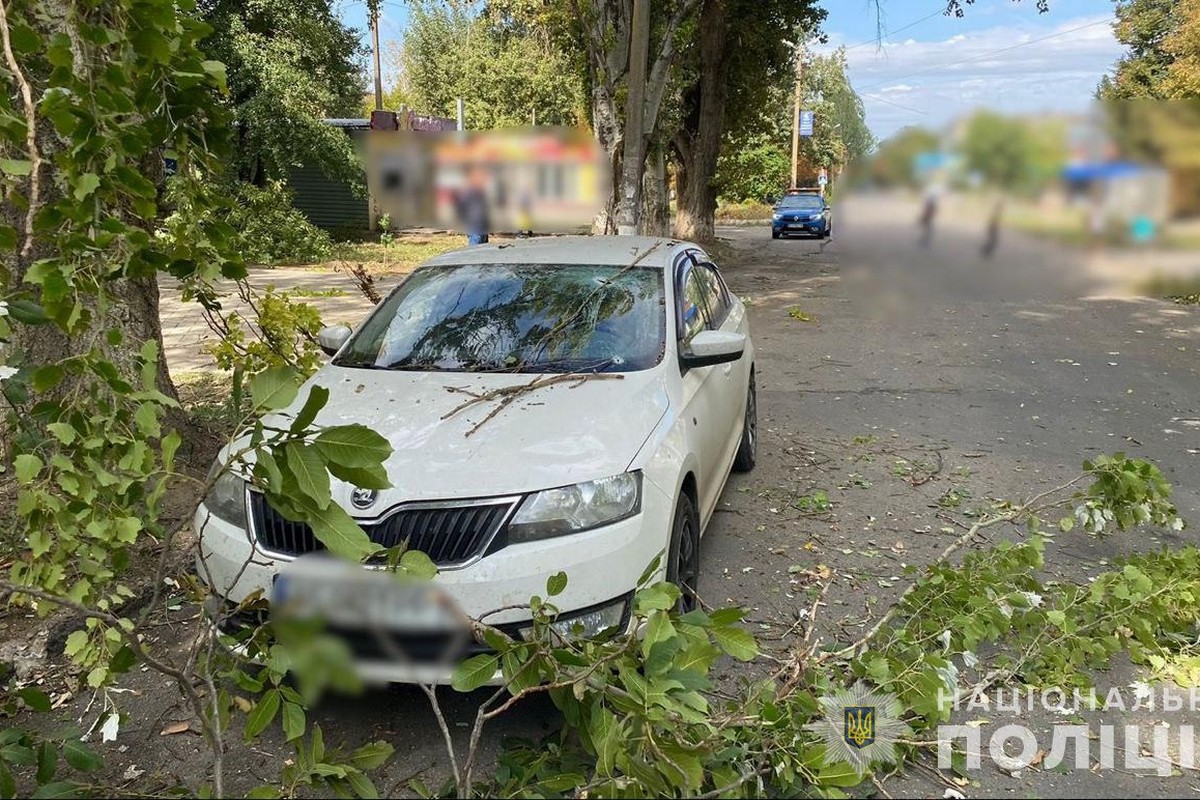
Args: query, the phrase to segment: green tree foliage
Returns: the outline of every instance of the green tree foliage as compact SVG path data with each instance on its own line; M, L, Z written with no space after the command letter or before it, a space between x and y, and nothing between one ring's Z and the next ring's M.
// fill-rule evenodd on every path
M819 168L825 168L832 177L849 163L867 155L874 145L874 138L866 124L863 104L847 78L845 53L840 50L827 56L810 56L804 63L801 81L802 107L815 113L813 136L801 138L799 181L814 181ZM730 131L718 170L718 183L722 197L732 200L759 199L780 192L790 180L791 141L793 122L793 72L784 72L770 89L759 113ZM753 171L759 168L770 170L755 176ZM780 174L777 166L782 162L786 169ZM770 184L769 192L760 190Z
M419 112L454 117L457 98L464 98L466 125L473 130L529 124L535 115L538 125L574 125L586 117L581 62L556 45L547 31L522 23L495 10L482 10L473 4L420 4L415 5L398 57L405 99Z
M916 188L919 184L919 179L915 171L915 160L919 154L938 150L940 146L940 137L934 132L918 126L908 126L880 144L865 172L873 182L884 188L897 187Z
M781 188L790 181L790 154L776 141L766 134L756 133L741 136L735 147L728 148L718 161L719 191L724 200L734 202L768 202L779 195Z
M1065 159L1065 131L1061 125L1050 123L1036 124L1030 121L1009 117L988 111L981 111L972 116L966 126L960 146L968 170L979 173L986 182L998 188L1011 191L1028 192L1038 190L1055 175L1057 168Z
M365 52L358 33L341 22L330 0L202 0L199 13L214 30L200 45L212 57L226 64L229 87L228 101L236 131L234 168L239 179L258 185L269 179L286 179L293 165L316 164L328 174L359 182L361 169L348 139L342 132L322 124L322 118L358 115L362 101Z
M1103 100L1163 99L1169 96L1165 83L1168 73L1175 58L1168 45L1170 34L1188 16L1178 9L1176 0L1118 0L1115 11L1117 19L1114 30L1117 39L1128 48L1128 53L1118 60L1113 77L1105 76L1098 87L1098 96Z

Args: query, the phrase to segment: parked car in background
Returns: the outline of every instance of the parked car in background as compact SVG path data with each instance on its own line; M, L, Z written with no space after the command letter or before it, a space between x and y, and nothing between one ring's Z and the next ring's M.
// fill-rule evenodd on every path
M814 235L821 239L831 236L831 209L822 196L805 192L785 195L775 207L771 224L772 238L799 234Z
M386 437L394 450L385 465L393 487L375 493L334 478L332 496L376 543L424 551L440 568L432 585L467 615L486 620L517 637L530 627L529 598L544 594L547 577L564 570L569 583L554 602L562 612L555 627L563 635L591 636L628 626L634 589L648 565L661 556L659 576L682 586L684 608L695 607L700 578L700 541L731 470L749 471L756 461L757 428L754 353L745 310L705 251L691 243L641 237L561 237L479 246L438 256L414 272L374 309L358 329L326 328L319 339L333 358L307 382L331 392L316 424L362 423ZM385 598L362 599L371 565L323 569L314 557L324 548L306 524L288 520L235 472L228 472L197 511L194 527L201 537L199 572L227 602L236 603L260 590L276 604L300 600L350 642L366 679L407 682L447 680L457 660L486 650L436 611ZM521 401L505 406L468 400L557 375L570 377L529 391ZM392 647L377 647L380 630Z

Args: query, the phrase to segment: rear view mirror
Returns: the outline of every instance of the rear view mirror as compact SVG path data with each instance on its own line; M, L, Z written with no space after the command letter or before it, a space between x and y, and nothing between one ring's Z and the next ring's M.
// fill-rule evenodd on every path
M327 354L332 356L338 352L348 339L351 333L351 329L348 326L342 325L336 326L328 326L321 329L317 335L317 342L319 347Z
M746 338L742 333L706 330L695 335L680 355L681 364L686 368L701 367L736 361L740 359L745 350Z

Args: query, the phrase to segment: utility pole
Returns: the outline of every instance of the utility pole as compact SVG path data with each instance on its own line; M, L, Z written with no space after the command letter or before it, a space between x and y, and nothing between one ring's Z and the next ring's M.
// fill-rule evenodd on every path
M383 98L380 55L378 8L377 3L369 6L370 25L373 53L374 77L375 107L377 111L383 109Z
M804 51L804 46L802 42L798 48L795 71L794 105L791 164L791 187L796 188L798 180L799 137L801 102L801 82Z
M457 125L457 130L461 131L465 129L464 125L465 121L465 117L464 98L457 98L456 103Z

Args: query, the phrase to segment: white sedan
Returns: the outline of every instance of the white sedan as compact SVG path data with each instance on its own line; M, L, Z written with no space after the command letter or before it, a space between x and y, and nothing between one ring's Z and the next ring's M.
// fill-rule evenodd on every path
M686 242L640 237L560 237L475 247L439 256L425 263L381 302L357 329L326 328L319 339L333 359L308 381L331 392L317 424L361 423L387 437L394 451L385 464L393 488L376 492L333 480L333 499L352 514L372 540L389 547L402 543L428 554L440 569L433 585L474 618L508 607L487 620L518 635L530 614L518 607L545 591L547 576L565 570L569 585L556 599L563 631L587 635L629 625L631 595L647 566L661 553L660 575L685 589L681 604L693 606L699 586L700 542L730 471L753 468L757 435L754 355L745 309L701 247ZM277 575L323 548L306 525L288 521L234 474L222 478L196 514L203 576L224 599L236 603L256 591L278 592ZM447 642L454 638L427 615L383 609L390 647L383 647L353 617L381 605L344 603L328 592L326 610L355 647L365 677L393 681L442 681L448 678ZM461 640L450 655L456 661L483 648ZM505 388L540 383L504 405Z

